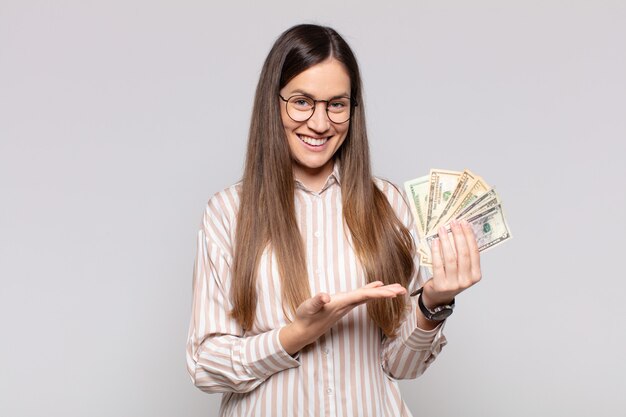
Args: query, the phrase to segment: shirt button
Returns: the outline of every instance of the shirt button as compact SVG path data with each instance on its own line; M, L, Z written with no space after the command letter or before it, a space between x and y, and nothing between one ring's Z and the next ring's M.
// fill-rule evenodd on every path
M329 350L328 348L324 348L322 351L324 355L328 355L329 354Z
M319 231L315 231L317 232L314 232L314 235L317 239L318 238L322 235L321 234Z
M333 391L333 390L332 388L328 388L327 391L328 394L331 395Z

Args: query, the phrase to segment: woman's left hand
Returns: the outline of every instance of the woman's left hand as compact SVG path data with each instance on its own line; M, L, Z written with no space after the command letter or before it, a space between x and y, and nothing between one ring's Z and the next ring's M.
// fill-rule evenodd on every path
M425 306L432 309L436 306L450 304L456 295L480 281L481 277L480 257L476 238L469 224L464 220L458 222L454 219L451 224L452 239L448 234L445 227L440 227L438 231L439 239L434 239L432 243L432 257L433 277L425 283L422 295Z

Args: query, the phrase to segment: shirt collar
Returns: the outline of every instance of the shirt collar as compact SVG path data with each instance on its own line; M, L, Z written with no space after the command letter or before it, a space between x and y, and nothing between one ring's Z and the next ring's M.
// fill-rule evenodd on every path
M340 163L339 161L335 159L334 163L333 170L329 176L327 183L332 177L339 185L341 184L340 179Z

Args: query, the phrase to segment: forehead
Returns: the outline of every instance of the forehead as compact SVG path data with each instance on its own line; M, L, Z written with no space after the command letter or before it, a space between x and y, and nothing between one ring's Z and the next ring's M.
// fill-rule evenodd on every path
M315 65L302 72L288 82L282 90L285 94L290 95L294 93L305 93L317 98L323 98L350 95L350 79L347 71L344 65L335 59L332 58L321 63Z

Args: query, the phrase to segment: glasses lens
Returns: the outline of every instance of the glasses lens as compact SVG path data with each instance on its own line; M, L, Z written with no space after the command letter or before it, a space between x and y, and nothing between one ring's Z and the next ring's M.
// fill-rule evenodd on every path
M350 99L346 98L339 98L329 101L327 108L327 112L329 119L335 123L343 123L350 119L351 114L351 110Z
M314 110L315 103L311 98L304 96L292 96L288 101L287 106L287 110L288 114L293 120L298 121L304 121L311 117Z

